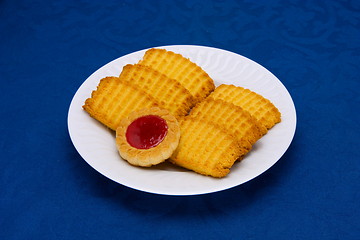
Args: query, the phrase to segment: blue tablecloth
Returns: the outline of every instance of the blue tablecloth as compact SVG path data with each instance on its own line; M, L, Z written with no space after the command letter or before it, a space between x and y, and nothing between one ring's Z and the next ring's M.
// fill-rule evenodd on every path
M44 1L2 0L0 4L0 57L1 101L0 216L0 239L246 239L360 239L360 166L359 143L360 7L359 1L168 1ZM267 68L279 78L292 95L297 111L297 130L291 146L281 159L268 171L247 183L231 189L206 195L179 197L156 195L133 190L111 181L94 170L79 156L70 139L67 128L67 114L71 99L82 82L97 69L110 61L128 53L152 47L175 44L210 46L228 50L250 58Z

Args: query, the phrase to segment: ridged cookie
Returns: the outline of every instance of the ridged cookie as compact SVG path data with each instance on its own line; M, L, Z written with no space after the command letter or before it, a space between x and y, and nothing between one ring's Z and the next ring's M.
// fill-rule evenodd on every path
M224 177L229 173L231 168L236 160L245 154L246 150L240 148L236 139L219 125L201 119L197 119L188 117L181 121L180 122L181 135L178 147L170 158L170 161L175 164L201 174L219 178Z
M147 50L142 59L139 63L143 65L149 66L154 69L168 76L168 77L176 80L184 86L195 98L197 102L203 100L207 96L213 91L215 87L214 82L206 72L200 67L186 58L179 54L163 49L154 49Z
M83 109L90 114L90 116L94 118L113 130L116 130L122 118L126 117L130 113L138 109L162 106L154 98L139 88L135 85L128 82L125 82L116 77L104 77L100 82L96 90L92 91L91 98L86 99Z
M119 77L123 81L127 81L137 85L148 94L155 98L158 102L162 102L164 104L163 107L168 110L175 116L182 116L187 115L189 111L195 104L195 100L188 90L178 82L176 80L169 78L165 75L151 68L144 65L137 64L133 65L129 64L123 67L123 69Z
M216 88L214 92L211 93L210 97L216 99L221 99L225 101L230 102L242 108L250 113L254 117L267 129L271 128L277 123L281 122L281 114L277 108L269 100L258 94L250 90L245 88L232 85L228 85L222 84Z
M205 120L219 124L235 137L241 144L246 144L245 147L250 151L253 145L257 140L261 138L262 134L258 121L247 112L240 107L228 102L224 101L220 99L214 99L209 97L202 102L196 105L192 110L190 114L191 117L199 119L205 119Z

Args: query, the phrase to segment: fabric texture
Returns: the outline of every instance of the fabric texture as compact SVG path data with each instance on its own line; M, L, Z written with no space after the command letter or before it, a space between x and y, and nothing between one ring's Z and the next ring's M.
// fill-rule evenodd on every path
M0 103L1 122L0 129L0 239L258 239L360 239L360 159L358 137L360 133L359 119L360 57L360 2L355 0L321 1L293 1L283 0L261 1L144 1L97 1L44 1L4 0L0 3L0 73L1 86ZM72 145L67 129L67 114L72 97L86 78L103 65L123 55L146 48L176 44L201 45L229 50L254 60L265 67L280 79L292 95L297 111L297 128L293 142L282 158L270 169L258 177L240 186L213 194L185 197L171 197L140 192L112 182L91 168L81 157Z

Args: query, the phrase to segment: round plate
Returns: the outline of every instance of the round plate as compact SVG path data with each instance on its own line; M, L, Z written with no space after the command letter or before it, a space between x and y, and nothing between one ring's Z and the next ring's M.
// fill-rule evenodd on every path
M267 170L280 159L289 146L294 136L296 125L296 111L291 97L284 85L269 71L255 62L245 57L228 51L210 47L181 45L163 46L159 47L181 54L202 67L212 78L217 86L221 84L231 84L247 88L262 95L272 101L282 114L282 121L274 127L254 145L252 149L241 162L236 162L227 177L220 179L204 176L173 165L167 162L151 168L143 168L131 166L119 156L115 143L115 137L114 133L88 115L82 108L86 99L90 97L92 91L96 89L101 78L108 76L118 76L126 64L133 64L139 61L147 49L135 52L118 58L102 67L95 72L80 86L72 100L68 114L68 128L71 139L75 147L84 160L97 171L113 181L134 189L152 193L168 195L192 195L210 193L234 187L251 180Z

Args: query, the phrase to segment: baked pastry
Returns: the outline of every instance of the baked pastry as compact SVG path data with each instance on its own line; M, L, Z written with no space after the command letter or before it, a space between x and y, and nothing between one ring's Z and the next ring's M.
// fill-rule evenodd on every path
M123 81L127 81L137 85L144 91L156 99L158 102L162 102L164 108L169 110L172 115L177 116L182 116L187 115L189 111L195 104L195 100L189 91L177 81L173 79L169 78L165 75L149 67L143 65L137 64L133 65L129 64L123 67L123 69L119 77Z
M230 102L236 105L241 107L248 112L260 122L266 129L270 129L277 123L281 122L281 114L277 108L269 100L258 94L248 89L241 87L230 85L222 84L215 89L211 94L210 97L216 99L221 99L225 101Z
M149 167L161 163L170 157L178 145L180 137L180 130L178 122L174 116L170 114L168 110L155 107L153 108L146 108L130 113L127 117L123 118L116 131L116 145L119 152L120 156L131 164L136 166Z
M91 97L86 100L83 109L90 114L90 116L96 119L111 129L115 131L120 123L121 119L127 116L133 111L148 107L162 106L153 97L149 95L137 86L129 82L125 82L116 77L106 77L101 80L96 90L92 92Z
M238 141L229 133L220 126L214 123L201 119L187 117L180 121L181 136L178 148L175 151L170 158L171 162L177 165L204 175L206 175L218 178L224 177L229 173L231 168L236 160L244 155L248 151L242 148L238 145Z
M253 117L246 111L240 107L222 100L220 99L213 99L209 97L203 101L195 106L191 111L190 116L194 118L202 119L219 124L230 133L249 151L251 150L252 146L263 134L260 129L260 125L257 120Z
M195 98L197 102L201 101L212 92L215 88L214 82L206 72L200 67L186 58L179 54L163 49L158 49L154 48L146 51L142 59L139 63L143 65L149 66L154 69L168 76L168 77L176 80L184 86Z

